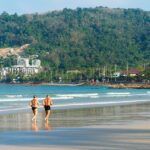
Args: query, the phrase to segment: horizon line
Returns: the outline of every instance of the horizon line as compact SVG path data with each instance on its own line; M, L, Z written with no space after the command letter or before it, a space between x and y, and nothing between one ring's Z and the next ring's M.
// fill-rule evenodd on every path
M20 16L24 15L28 15L37 14L41 15L54 12L60 12L64 10L65 9L71 10L84 9L91 9L102 8L115 9L130 10L131 9L136 10L140 10L146 12L150 12L150 10L146 10L141 8L130 8L116 7L101 6L97 6L93 7L92 6L90 7L80 7L72 8L66 7L61 9L57 9L51 10L40 12L35 12L23 13L15 12L13 13L5 11L0 12L0 16L1 15L4 13L8 13L6 14L12 15L16 14Z

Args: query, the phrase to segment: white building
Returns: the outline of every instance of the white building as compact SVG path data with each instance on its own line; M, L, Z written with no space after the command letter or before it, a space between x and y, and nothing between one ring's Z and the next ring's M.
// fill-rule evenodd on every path
M7 69L6 68L2 68L0 72L0 79L2 79L6 77L7 73Z
M38 59L36 59L32 60L32 64L30 66L29 60L28 58L24 58L18 57L17 61L17 65L11 66L13 67L8 67L2 68L0 72L1 72L1 78L5 78L7 74L11 73L13 74L17 74L22 73L26 76L32 75L40 72L42 68L41 65L41 61Z
M113 77L120 77L121 73L119 72L115 72L113 75Z
M24 58L18 57L17 62L17 66L29 67L30 66L29 61L29 59L28 58Z
M41 67L41 61L39 59L35 59L33 60L32 61L32 66L39 67Z

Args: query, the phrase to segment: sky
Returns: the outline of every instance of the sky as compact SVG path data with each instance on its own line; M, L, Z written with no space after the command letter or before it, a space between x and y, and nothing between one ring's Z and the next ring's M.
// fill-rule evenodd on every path
M9 13L10 14L18 13L19 14L23 14L38 13L42 13L55 10L61 10L64 8L69 8L74 9L78 7L85 8L83 7L89 8L87 7L92 7L101 6L113 8L139 8L148 11L150 11L150 0L0 0L0 13L4 12L4 11Z

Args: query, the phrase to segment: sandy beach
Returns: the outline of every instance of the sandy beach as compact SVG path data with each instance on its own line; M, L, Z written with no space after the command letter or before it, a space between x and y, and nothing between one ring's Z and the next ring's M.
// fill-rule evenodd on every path
M144 150L148 150L150 143L150 106L149 102L144 104L136 104L128 106L109 106L105 107L89 108L69 110L53 110L49 122L44 122L44 114L43 110L40 110L37 122L31 122L32 115L31 111L7 114L0 114L0 149L7 150L9 149L14 150L24 150L28 149L33 150L50 150L48 149L55 150L59 149L70 150L88 150L86 149L93 150L105 149L108 150L125 150L129 149Z

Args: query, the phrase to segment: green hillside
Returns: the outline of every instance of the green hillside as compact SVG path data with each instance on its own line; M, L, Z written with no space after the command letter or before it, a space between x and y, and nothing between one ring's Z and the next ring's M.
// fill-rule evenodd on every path
M95 8L89 8L81 9L79 8L75 10L67 9L62 10L64 11L55 11L43 14L37 14L23 15L19 16L16 14L10 15L5 12L0 15L0 48L11 46L11 47L20 46L27 43L32 45L27 49L23 55L38 54L44 66L61 69L79 69L89 67L99 67L107 65L110 66L115 64L121 67L125 67L127 63L131 66L137 66L141 64L149 62L150 58L150 13L139 9L114 9L99 7Z

